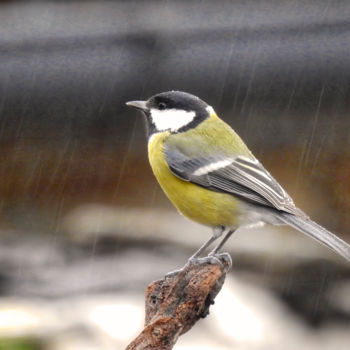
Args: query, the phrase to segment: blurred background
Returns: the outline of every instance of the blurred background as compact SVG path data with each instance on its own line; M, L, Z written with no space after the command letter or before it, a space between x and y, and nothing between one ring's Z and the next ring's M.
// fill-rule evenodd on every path
M157 92L176 89L193 93L208 102L244 139L255 154L292 196L297 204L315 220L350 242L350 20L350 4L347 0L175 1L17 1L0 1L0 350L122 349L142 330L144 289L152 281L185 264L186 260L209 236L210 230L190 222L178 215L158 186L148 164L145 131L141 115L125 106L126 101L147 98ZM291 229L267 227L254 230L240 230L225 247L232 254L234 265L209 317L180 339L175 348L179 350L280 349L348 349L350 338L350 265L331 251Z

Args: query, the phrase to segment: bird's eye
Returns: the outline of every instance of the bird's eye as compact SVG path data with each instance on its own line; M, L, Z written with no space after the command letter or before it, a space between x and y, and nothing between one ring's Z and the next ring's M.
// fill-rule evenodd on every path
M160 102L159 104L158 102L158 109L160 110L164 110L166 108L166 104L164 102Z

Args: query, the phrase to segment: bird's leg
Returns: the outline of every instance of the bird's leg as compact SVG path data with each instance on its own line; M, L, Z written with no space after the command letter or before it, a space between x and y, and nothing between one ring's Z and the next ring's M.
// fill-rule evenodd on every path
M213 233L209 240L208 240L190 257L189 262L194 261L199 258L199 257L203 252L208 247L216 240L222 235L225 230L225 227L223 226L218 226L214 228Z
M216 247L210 252L209 256L215 256L224 245L231 236L236 230L234 228L232 231L232 229L228 231L224 237Z
M221 265L223 265L219 259L217 257L213 256L207 256L203 258L200 258L200 256L203 252L209 246L222 235L225 230L225 226L218 226L214 228L213 233L209 240L206 241L189 259L186 265L182 268L178 270L173 271L166 274L166 277L171 277L175 275L176 275L182 271L189 265L193 264L206 262L209 263L215 263Z

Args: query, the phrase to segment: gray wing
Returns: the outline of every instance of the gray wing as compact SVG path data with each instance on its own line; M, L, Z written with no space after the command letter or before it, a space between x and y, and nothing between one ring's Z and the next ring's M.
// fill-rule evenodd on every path
M164 148L166 160L170 169L175 175L183 180L198 184L203 187L216 191L232 194L250 202L274 208L300 216L305 216L294 204L291 198L278 183L261 164L257 159L243 156L231 157L221 156L209 157L211 156L191 158L177 149L166 147Z

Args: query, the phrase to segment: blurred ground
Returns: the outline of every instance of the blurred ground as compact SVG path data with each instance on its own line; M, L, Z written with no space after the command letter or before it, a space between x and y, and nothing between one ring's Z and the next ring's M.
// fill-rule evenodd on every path
M296 203L318 222L350 241L350 108L349 3L345 1L190 1L0 1L0 282L0 349L121 349L142 325L143 290L149 282L182 265L209 233L208 229L189 223L177 215L155 182L148 165L143 122L139 115L125 107L125 101L148 97L157 92L173 89L185 90L203 98L238 131L256 155L294 198ZM322 247L291 230L266 228L237 233L227 247L235 259L232 275L212 315L183 339L176 348L181 350L251 348L345 349L350 340L349 265Z

